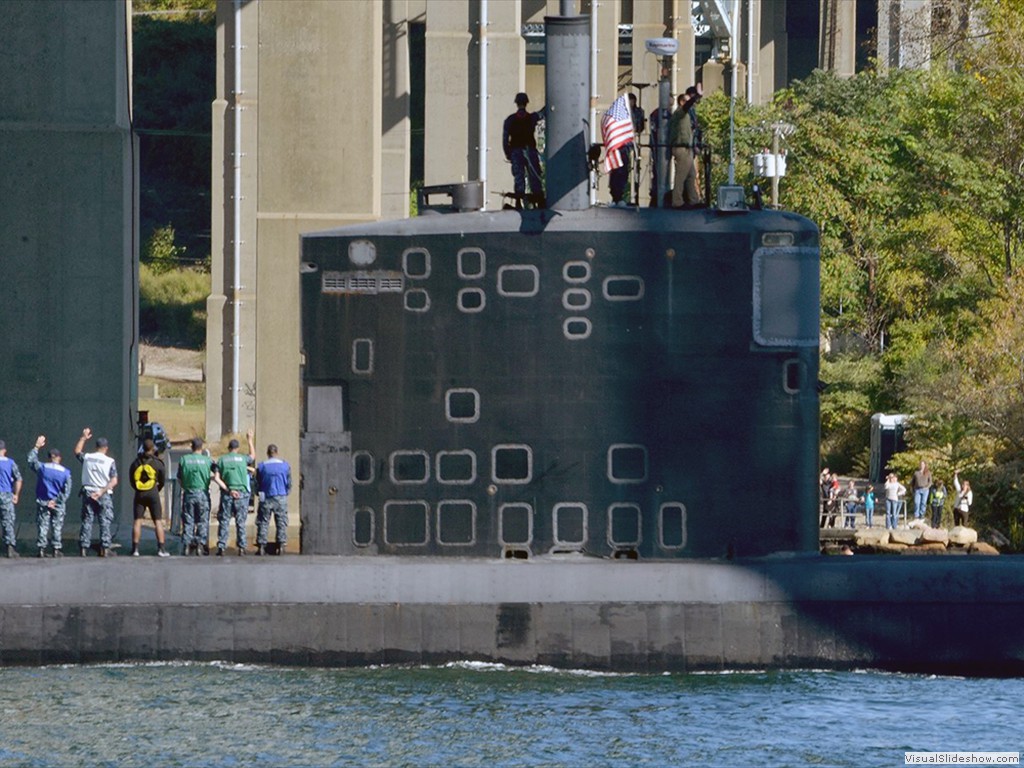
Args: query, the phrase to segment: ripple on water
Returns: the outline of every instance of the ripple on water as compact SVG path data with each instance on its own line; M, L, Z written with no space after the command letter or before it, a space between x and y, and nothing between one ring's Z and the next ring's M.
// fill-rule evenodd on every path
M706 674L624 674L505 665L466 661L435 667L386 666L368 669L285 668L229 663L164 663L0 669L0 764L32 766L116 766L146 763L156 766L486 766L723 765L848 766L901 764L904 750L1019 750L1018 707L1024 693L1024 681L932 677L874 672L764 671Z

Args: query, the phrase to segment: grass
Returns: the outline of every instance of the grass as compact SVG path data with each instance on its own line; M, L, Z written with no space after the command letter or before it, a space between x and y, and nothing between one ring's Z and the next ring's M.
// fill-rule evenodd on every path
M169 346L176 346L197 349L205 343L206 301L210 292L211 278L209 274L194 269L177 269L162 274L143 263L140 267L140 335L144 338Z

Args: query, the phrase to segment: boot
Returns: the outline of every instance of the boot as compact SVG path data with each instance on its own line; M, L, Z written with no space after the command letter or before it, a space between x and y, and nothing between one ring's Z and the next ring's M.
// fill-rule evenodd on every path
M220 546L219 545L216 552L216 556L221 557L224 555L224 548Z

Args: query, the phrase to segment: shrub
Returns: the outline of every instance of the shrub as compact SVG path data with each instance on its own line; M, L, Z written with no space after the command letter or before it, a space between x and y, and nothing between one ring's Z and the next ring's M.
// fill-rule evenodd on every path
M183 347L193 349L202 349L205 343L206 301L210 291L210 275L193 269L174 269L160 274L144 263L140 267L140 337L162 345Z

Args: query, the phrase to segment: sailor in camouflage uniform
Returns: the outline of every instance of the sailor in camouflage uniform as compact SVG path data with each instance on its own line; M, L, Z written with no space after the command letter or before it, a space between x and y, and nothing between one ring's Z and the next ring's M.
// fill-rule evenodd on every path
M177 478L182 492L182 555L209 555L209 524L211 505L209 490L210 483L215 482L222 488L222 492L229 492L216 473L216 466L210 457L203 451L204 441L197 437L191 440L191 453L182 456L178 462Z
M291 473L289 463L277 457L278 449L276 445L270 444L267 448L267 460L258 464L257 471L257 479L259 495L259 507L256 524L257 530L257 555L265 555L269 532L270 518L274 517L276 533L277 555L283 554L287 541L288 509L288 496L291 486Z
M75 456L82 464L81 488L80 493L82 500L81 514L82 520L79 543L81 556L85 557L91 544L91 536L93 520L98 518L100 534L100 557L112 556L112 531L114 516L112 497L113 489L119 484L115 460L109 454L109 443L105 437L97 437L94 452L84 453L85 445L92 435L91 428L85 427L75 447Z
M38 533L37 538L38 557L44 557L48 542L53 546L53 557L62 557L62 535L66 502L71 493L72 483L72 473L61 464L61 453L57 448L51 448L48 453L49 462L43 463L39 462L38 451L47 443L44 434L37 438L35 445L28 455L28 464L37 474L36 499Z
M216 472L221 482L226 489L222 494L218 515L218 532L217 555L222 557L227 546L230 522L234 518L236 529L236 539L239 556L244 556L246 545L246 522L251 492L249 469L255 462L255 449L252 430L247 431L248 455L238 454L239 442L233 438L228 445L229 453L221 456L217 463Z
M16 463L6 455L6 442L0 439L0 527L2 527L3 541L7 557L12 558L18 557L16 550L15 527L16 516L15 507L18 502L23 483L23 479Z

